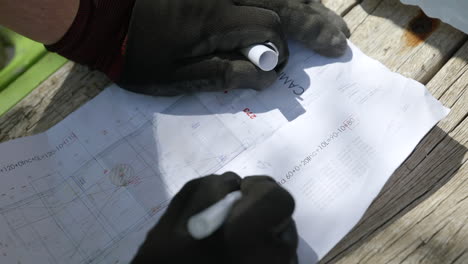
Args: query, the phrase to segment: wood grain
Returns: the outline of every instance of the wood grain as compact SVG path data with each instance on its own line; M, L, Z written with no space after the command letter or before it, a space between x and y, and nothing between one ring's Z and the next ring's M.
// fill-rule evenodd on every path
M18 104L4 115L0 117L0 142L20 137L27 136L43 132L57 123L80 106L94 97L109 83L108 79L101 73L90 71L85 67L69 62L50 77Z
M468 240L468 228L466 224L468 219L468 157L467 153L468 139L468 118L461 124L440 143L434 149L420 165L398 181L394 181L386 186L384 194L376 200L364 219L355 230L355 234L361 230L370 233L359 246L340 258L336 258L329 262L346 263L468 263L468 256L463 256L467 252ZM389 199L385 193L393 193L394 199ZM404 207L414 207L411 211ZM388 217L387 214L393 214L395 217ZM416 207L413 203L419 203ZM379 226L374 224L380 222Z
M334 11L338 14L342 16L343 16L348 12L361 1L357 0L343 0L339 1L333 0L322 0L322 2L325 6Z
M351 41L360 48L363 52L385 64L390 69L417 80L426 84L436 73L461 46L468 39L465 34L444 23L440 23L437 27L430 30L423 28L433 20L421 18L420 8L402 5L398 0L366 0L354 8L344 17L352 31ZM422 32L426 30L426 39L416 45L408 42L409 36L418 35L412 31ZM418 22L423 29L411 29L410 24L419 18Z
M410 77L418 79L423 82L428 79L432 78L426 87L448 107L452 108L451 114L430 132L418 146L409 159L396 171L360 222L349 235L337 245L324 259L321 263L385 263L389 262L396 263L405 262L404 258L398 259L396 254L389 245L393 245L401 251L409 247L406 243L391 243L395 238L388 235L393 232L398 234L402 227L395 226L398 219L415 208L425 207L419 204L433 195L435 200L439 192L439 188L457 178L468 179L466 169L459 169L466 166L467 138L466 134L467 124L466 117L468 113L468 94L467 90L468 80L468 46L465 35L444 24L440 25L433 34L440 37L449 34L461 35L456 38L463 46L459 49L460 43L453 43L449 46L444 47L440 46L436 49L428 43L421 43L420 47L410 46L402 46L408 44L400 39L405 37L406 28L394 24L389 11L384 20L368 16L355 28L353 32L366 32L370 29L360 29L361 26L368 27L366 20L370 20L381 24L375 28L386 32L393 28L394 33L390 39L388 35L382 36L380 40L362 45L358 40L354 41L360 48L365 49L373 56L380 56L380 61L396 71ZM384 43L383 38L397 45L386 52L393 53L388 57L380 55L385 53L386 46L377 47ZM458 50L441 70L437 67L444 62L445 54L450 55L452 49ZM412 66L409 67L394 58L409 56ZM433 57L432 65L427 65L427 60L418 56L424 56L429 53L439 54ZM363 9L358 6L349 12L347 16L358 17L356 9ZM420 221L426 216L422 218L411 217L405 220L415 223ZM405 13L417 16L419 10L407 10ZM384 1L378 6L375 1L370 1L375 7L374 12L380 12L379 7ZM454 192L455 199L464 193ZM378 254L370 256L372 250L377 250ZM403 9L397 3L393 3L397 9ZM433 222L433 229L437 229L437 222ZM387 236L380 236L380 232L386 232ZM380 35L380 31L374 31L375 35ZM436 76L431 76L433 72L437 72ZM389 3L382 7L389 8ZM404 11L396 10L397 14ZM446 243L445 247L452 246ZM433 36L428 36L427 41ZM408 23L412 20L407 18ZM386 23L392 25L381 25ZM446 227L451 228L451 224ZM466 239L468 234L464 234Z

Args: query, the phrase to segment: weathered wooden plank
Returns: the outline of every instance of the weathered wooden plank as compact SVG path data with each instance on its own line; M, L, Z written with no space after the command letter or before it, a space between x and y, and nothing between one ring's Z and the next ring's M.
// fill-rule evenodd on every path
M365 0L353 9L344 17L352 31L351 41L368 55L380 61L392 70L397 71L406 76L425 83L430 80L452 55L466 40L467 35L444 23L427 17L416 7L403 5L397 0Z
M454 151L453 144L459 144L456 148L459 153L457 158L461 158L458 172L454 173L447 183L437 182L433 188L438 190L415 208L383 229L371 239L336 262L341 263L456 263L468 263L467 256L461 257L467 252L468 242L468 193L468 157L467 153L468 139L468 119L465 119L444 141L429 159L430 163L442 158L451 159L457 155ZM430 178L439 175L448 174L452 171L456 171L457 167L451 168L444 163L440 163L435 166L424 164L420 167L425 171L425 177ZM449 156L442 156L437 154L446 152ZM424 185L424 181L419 184Z
M468 41L449 61L427 85L428 90L437 98L442 101L445 106L451 108L451 112L448 117L442 120L438 125L438 129L434 129L424 138L410 158L406 162L404 166L410 170L415 168L435 146L438 143L460 123L465 117L467 113L468 91L467 92L468 78Z
M427 87L436 98L441 98L447 90L447 88L453 85L463 75L468 71L468 40L453 56L442 69L440 69L434 77L427 85Z
M67 115L98 94L109 82L105 76L97 72L90 71L85 67L70 62L50 77L36 89L17 105L4 115L0 117L0 142L16 138L39 133L44 131L63 119Z
M371 247L370 243L376 243L372 240L367 241L373 236L380 232L385 226L394 221L413 208L454 176L457 169L466 161L467 143L468 136L466 136L468 108L468 42L455 55L428 84L428 88L435 93L444 104L452 109L448 117L438 124L436 128L431 131L418 146L413 154L394 174L367 212L363 219L347 237L337 245L333 251L326 257L324 263L333 260L337 260L347 254L355 256L353 252L357 247L361 246L358 251L362 248ZM453 132L459 127L458 133ZM343 260L350 261L346 256ZM412 219L416 222L421 219Z
M449 133L466 117L468 109L468 42L466 42L464 46L458 51L427 85L427 87L433 94L437 98L443 102L445 106L451 108L451 112L447 118L441 121L437 126L441 129L432 131L419 145L417 150L406 164L409 169L415 168L420 161L432 150L434 145L440 141Z
M344 17L345 21L347 22L348 26L353 34L359 26L372 14L382 1L383 0L363 0L365 1L361 1L359 5L354 6ZM383 22L386 19L382 19Z
M467 161L467 144L468 134L466 127L468 124L468 119L460 126L464 127L464 131L453 133L436 146L434 150L428 154L426 158L413 170L409 170L403 166L393 175L391 179L385 186L383 191L370 207L361 221L324 259L323 263L340 260L341 263L346 263L347 257L343 257L349 254L354 256L355 252L369 244L375 244L376 242L370 239L381 231L393 227L388 227L391 223L401 217L407 212L416 207L451 179L457 171ZM414 223L422 219L413 218ZM383 245L386 243L383 239L380 243ZM461 172L464 178L468 177Z
M446 135L465 119L468 109L468 94L466 87L468 80L467 63L468 45L466 43L429 85L429 89L447 106L452 108L450 115L429 134L408 161L397 170L356 228L324 258L323 263L334 262L344 258L339 263L348 263L351 259L342 257L348 254L355 256L353 252L358 247L373 246L368 239L374 236L385 227L413 208L451 178L465 160L466 144ZM353 32L351 40L368 55L377 59L391 69L422 82L428 81L454 52L466 41L466 35L446 25L421 16L417 8L404 6L396 0L366 0L361 4L352 9L345 17ZM422 20L422 23L436 23L426 37L425 42L419 41L415 34L409 32L410 22ZM365 262L365 255L354 259Z
M322 0L322 2L325 6L334 11L338 14L342 16L344 15L361 1L357 0L343 0L339 1L333 0Z

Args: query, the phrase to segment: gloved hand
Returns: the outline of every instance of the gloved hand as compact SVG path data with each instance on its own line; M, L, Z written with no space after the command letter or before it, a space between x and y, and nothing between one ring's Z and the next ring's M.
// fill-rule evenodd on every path
M146 239L131 264L144 264L153 263L164 264L168 263L175 264L197 263L212 264L256 264L260 263L279 264L290 264L297 263L296 250L298 242L298 237L294 222L291 217L294 209L294 201L290 194L276 183L272 178L264 176L248 177L242 180L239 176L233 173L226 173L222 175L211 175L188 182L172 200L167 210L158 223L148 234ZM189 218L223 198L229 193L240 189L243 196L233 207L225 222L217 231L207 238L196 240L188 233L187 224Z
M154 95L175 95L189 92L241 88L265 88L275 81L278 72L287 62L288 54L286 35L327 56L339 56L346 50L346 41L349 31L343 20L316 0L109 0L81 0L80 8L73 24L65 36L57 43L46 47L51 51L55 51L71 59L102 71L121 86L135 92ZM263 72L241 55L238 50L254 44L258 44L272 41L280 52L278 69L268 72Z

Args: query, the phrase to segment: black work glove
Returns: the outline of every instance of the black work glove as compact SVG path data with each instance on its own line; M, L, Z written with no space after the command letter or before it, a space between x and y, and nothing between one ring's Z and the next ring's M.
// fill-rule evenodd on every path
M276 80L277 75L275 71L265 72L259 69L239 53L240 49L259 43L272 42L279 50L279 68L285 64L288 57L288 48L284 32L323 54L331 56L340 56L346 48L346 38L340 28L349 34L346 26L339 17L319 3L294 0L168 0L136 0L130 27L126 61L121 82L122 86L137 92L152 94L174 95L186 92L241 88L265 88ZM335 20L340 21L336 26Z
M297 263L296 251L298 242L298 237L294 222L291 217L294 209L294 201L290 194L276 183L272 178L264 176L256 176L243 179L233 173L226 173L222 175L211 175L188 182L172 200L167 210L158 223L148 234L146 239L132 262L134 264L146 264L150 263L169 264L203 263L208 264L256 264L260 263L277 264L288 264ZM199 240L192 238L187 229L187 223L189 218L222 199L229 193L240 189L243 197L235 204L223 225L209 237Z
M320 0L232 0L238 4L263 8L272 10L280 16L282 27L285 33L293 39L301 42L321 55L332 57L342 56L346 49L347 44L346 40L351 34L343 18L324 6Z
M153 95L175 95L188 92L222 90L238 88L249 88L260 89L265 88L275 81L278 72L287 62L288 54L286 35L327 56L339 56L346 50L346 41L349 31L342 19L317 1L307 0L80 0L80 9L71 28L60 42L46 47L80 63L88 65L104 72L122 87L135 92ZM266 72L260 70L240 54L241 49L254 44L259 44L271 41L279 50L279 66L274 71Z

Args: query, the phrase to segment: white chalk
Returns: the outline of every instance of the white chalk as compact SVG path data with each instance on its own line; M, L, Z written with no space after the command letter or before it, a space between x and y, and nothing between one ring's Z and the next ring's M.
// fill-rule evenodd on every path
M267 43L265 44L254 45L247 48L241 50L242 54L248 58L251 62L264 71L271 71L277 66L279 53L277 49L273 43Z
M201 212L191 217L188 221L187 226L188 230L192 237L199 240L205 238L209 236L213 233L222 225L234 203L239 200L242 196L241 191L234 191L225 196L224 198Z

